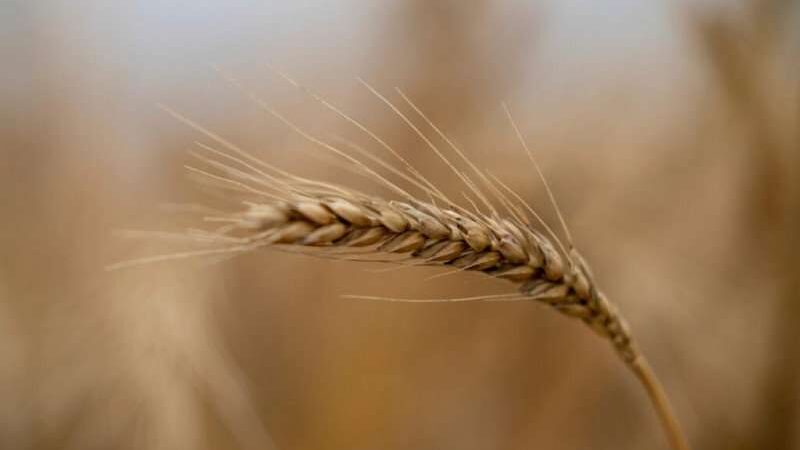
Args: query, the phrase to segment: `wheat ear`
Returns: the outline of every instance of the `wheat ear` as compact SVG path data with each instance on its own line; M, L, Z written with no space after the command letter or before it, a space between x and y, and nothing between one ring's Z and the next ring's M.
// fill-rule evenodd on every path
M215 185L243 193L262 197L262 201L246 202L241 210L216 217L207 217L207 221L224 223L223 227L213 232L195 232L184 237L203 243L223 243L228 247L144 258L112 266L121 267L157 261L220 254L237 254L268 247L343 260L366 260L451 268L455 271L472 271L512 282L518 286L518 294L468 298L419 301L493 301L530 300L546 303L562 313L581 320L602 337L608 340L645 388L663 427L673 450L688 450L688 446L662 386L637 346L627 324L616 308L596 286L591 273L583 258L573 249L567 254L560 253L549 238L524 221L472 213L462 208L447 208L419 200L391 201L363 194L346 188L294 177L281 177L250 174L215 162L214 167L225 171L225 177L190 167L193 173L207 176ZM253 188L242 180L264 185L274 192Z
M458 270L478 272L515 283L519 289L519 296L501 297L506 300L522 298L546 303L562 313L581 320L609 342L646 388L674 449L688 449L663 389L636 345L628 326L615 307L596 287L587 266L575 251L567 261L545 235L532 228L508 219L493 218L445 208L424 202L387 201L332 186L304 186L293 183L294 192L281 201L248 204L243 210L230 216L231 226L226 230L227 234L255 247L270 246L299 249L308 253L344 259L357 255L383 261L406 261L419 265L442 266Z
M673 450L688 450L688 445L661 384L635 343L628 326L615 307L597 288L588 265L573 246L571 237L548 184L507 108L506 112L520 141L534 165L557 212L568 242L568 248L530 206L498 179L490 180L398 89L400 95L473 171L510 215L506 219L501 216L475 182L456 168L424 134L395 106L362 79L362 84L391 108L446 164L490 212L485 213L466 195L474 210L468 210L451 201L383 140L317 94L283 74L279 74L345 120L355 125L402 162L407 173L366 152L360 152L373 162L428 195L431 201L422 201L349 154L311 135L247 90L235 79L224 73L225 77L263 109L313 144L331 152L346 161L345 168L378 181L401 197L404 201L388 200L339 186L296 176L253 157L233 144L174 111L162 106L168 113L223 146L226 152L199 143L200 149L214 156L194 155L217 173L190 167L192 173L204 179L205 184L257 198L237 211L206 219L224 224L212 233L194 233L190 238L205 242L225 242L225 248L147 258L121 265L215 254L237 254L263 247L270 247L335 259L380 261L404 264L449 267L453 272L470 271L513 282L518 286L518 294L512 294L440 301L495 301L530 300L545 303L566 315L579 319L612 344L617 353L645 388ZM531 213L547 234L537 230L527 213Z

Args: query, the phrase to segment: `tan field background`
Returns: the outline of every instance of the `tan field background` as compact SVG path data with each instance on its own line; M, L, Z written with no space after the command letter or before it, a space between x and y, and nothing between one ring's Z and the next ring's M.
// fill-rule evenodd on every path
M642 389L609 347L585 327L537 304L397 304L344 299L345 293L402 297L449 297L508 292L513 286L469 274L430 279L433 269L375 270L383 266L324 261L265 251L221 262L202 258L107 273L103 267L119 260L187 249L178 243L115 238L119 229L179 230L200 220L162 209L168 203L215 203L185 175L194 141L209 141L156 107L165 103L267 161L307 176L339 182L383 196L388 192L341 169L340 163L269 117L210 68L218 64L316 136L347 138L385 157L369 139L268 70L279 66L365 123L455 197L465 189L405 125L355 80L363 77L396 102L393 86L399 86L480 165L515 188L554 224L556 218L499 105L508 102L552 184L577 243L592 264L602 289L619 305L665 384L694 449L800 449L800 147L800 9L796 1L507 1L195 1L10 1L0 3L0 390L0 449L297 449L330 450L457 449L666 449L666 444Z

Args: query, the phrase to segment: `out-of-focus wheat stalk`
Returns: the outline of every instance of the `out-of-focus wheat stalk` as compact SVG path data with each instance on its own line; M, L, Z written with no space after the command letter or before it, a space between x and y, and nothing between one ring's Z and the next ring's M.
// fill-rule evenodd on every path
M758 245L781 292L776 305L778 319L773 327L775 347L782 346L786 342L796 342L800 336L795 322L800 310L797 294L800 253L796 238L797 229L800 224L800 188L797 183L800 151L800 82L796 68L798 63L798 46L795 39L798 20L797 2L782 0L752 0L743 4L744 17L729 17L696 13L689 16L688 24L709 64L710 73L726 104L726 111L736 123L747 146L751 185L746 199L749 203L747 222L750 234L763 236ZM777 448L790 444L800 409L798 405L800 354L795 346L781 350L782 357L774 360L768 372L762 411L752 433L745 433L751 448Z

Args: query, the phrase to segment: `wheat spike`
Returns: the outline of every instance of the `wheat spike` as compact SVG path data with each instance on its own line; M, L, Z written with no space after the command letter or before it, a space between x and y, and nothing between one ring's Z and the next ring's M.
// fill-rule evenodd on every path
M332 259L381 261L409 266L438 266L451 269L445 275L462 271L477 272L514 283L519 293L456 299L404 300L365 296L349 296L358 299L403 301L419 303L479 301L536 301L549 305L561 313L580 320L609 342L645 388L674 450L685 450L689 448L661 385L637 346L627 324L616 308L597 287L587 264L574 247L572 238L550 188L507 107L503 106L517 136L534 166L558 215L567 243L566 247L540 216L512 190L495 177L489 178L467 159L449 138L420 111L402 91L397 92L437 133L472 170L510 214L510 218L502 218L477 185L451 163L443 153L395 106L363 80L358 80L397 114L458 177L489 210L486 214L465 194L475 211L463 208L453 202L400 156L408 175L375 157L369 159L423 192L431 201L424 201L395 184L347 152L311 135L250 92L235 78L222 74L263 109L309 142L343 159L356 172L370 177L400 196L403 200L388 200L340 186L299 177L259 161L224 139L168 108L161 108L224 147L230 154L203 144L197 146L213 156L194 154L209 170L186 166L196 177L205 177L211 187L217 187L256 199L243 202L238 210L208 218L209 222L224 223L222 228L195 237L225 246L216 249L167 255L122 263L119 267L149 262L218 254L238 254L266 247ZM303 88L312 97L363 131L365 127L317 94ZM371 132L366 133L397 157L396 152ZM539 231L527 213L531 213L544 231ZM302 87L292 79L278 73L297 87Z
M538 301L551 306L565 315L579 319L610 343L643 384L664 426L673 449L684 450L688 447L662 387L635 343L628 326L616 308L596 286L586 263L573 248L572 255L563 255L546 236L531 226L512 219L482 217L480 221L462 212L419 201L409 202L385 200L335 186L307 186L294 182L291 192L283 191L281 201L246 202L240 210L230 214L224 236L230 241L239 243L230 250L240 252L269 246L334 259L352 260L352 251L361 256L370 256L370 261L403 262L418 265L447 267L459 271L478 272L516 284L519 294L455 299L404 300L417 303L444 302L522 300ZM398 301L366 296L349 296L353 298ZM281 190L281 184L274 184L273 189Z
M385 200L357 194L342 195L340 187L336 192L317 189L287 201L247 204L242 211L232 214L236 222L231 235L257 246L272 245L309 248L313 251L335 256L331 249L359 248L375 255L404 255L422 265L440 266L482 273L516 283L520 293L530 299L547 303L566 315L580 319L611 342L624 361L632 365L640 355L625 322L615 308L595 286L586 270L581 265L566 265L564 258L547 238L536 230L505 219L496 220L484 218L489 224L480 223L459 212L423 202L412 203Z

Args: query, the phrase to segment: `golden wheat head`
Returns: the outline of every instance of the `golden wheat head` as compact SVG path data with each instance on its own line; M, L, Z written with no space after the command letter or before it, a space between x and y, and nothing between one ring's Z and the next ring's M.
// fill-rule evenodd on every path
M459 170L447 157L403 112L366 82L360 82L399 116L469 189L469 209L452 201L380 137L317 94L282 73L278 74L363 132L400 162L400 168L348 142L349 152L313 136L241 86L239 82L223 72L227 80L247 94L260 107L313 144L331 153L346 169L368 177L397 194L400 199L389 199L367 194L345 187L297 176L258 159L228 141L165 106L164 110L221 146L222 150L200 142L195 156L202 165L188 167L191 174L201 180L206 187L220 188L226 197L238 200L234 209L205 218L219 226L212 231L193 231L183 237L207 244L225 244L220 248L146 258L122 264L126 265L214 254L238 254L266 247L341 260L361 260L450 268L450 272L474 272L515 283L516 293L456 299L400 300L405 301L539 301L582 321L610 343L646 389L674 450L689 449L662 387L636 345L626 322L597 286L589 268L577 250L551 190L507 107L505 111L522 146L526 151L558 215L566 240L566 245L533 208L505 184L479 170L449 138L398 88L397 93L438 135L472 172ZM399 185L401 181L422 194L414 195ZM399 301L395 299L360 296L362 298ZM399 180L390 182L388 173Z

